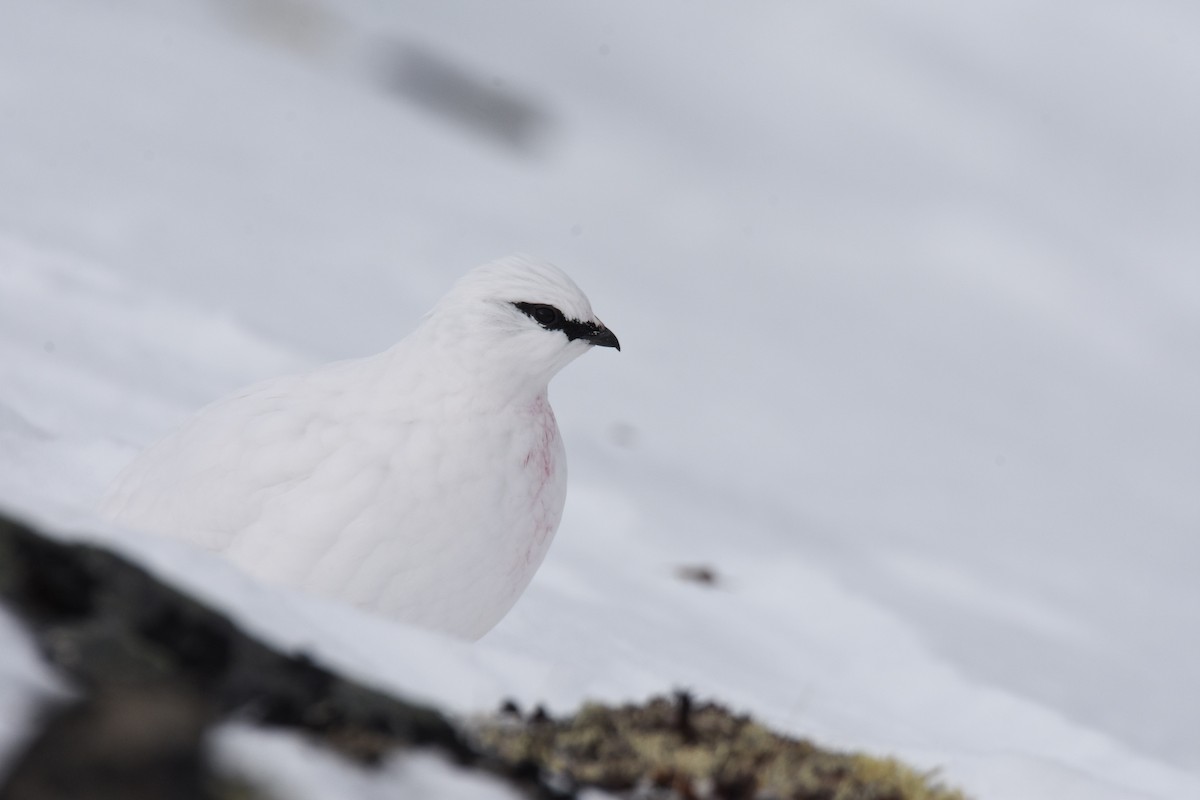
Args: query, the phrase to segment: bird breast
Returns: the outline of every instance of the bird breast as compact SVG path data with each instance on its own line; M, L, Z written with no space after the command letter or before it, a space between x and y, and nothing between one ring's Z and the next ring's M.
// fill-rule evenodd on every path
M562 514L566 488L565 454L553 412L544 393L507 411L465 418L453 425L391 421L370 423L371 436L348 435L343 428L337 449L327 452L306 478L265 501L257 519L235 535L226 555L257 577L337 598L412 623L478 639L505 615L529 583L548 550Z
M521 461L530 488L529 503L530 518L532 523L530 541L524 552L523 564L532 571L537 569L559 524L565 499L566 469L564 449L553 412L544 393L538 396L530 408L531 427L534 432L533 443Z

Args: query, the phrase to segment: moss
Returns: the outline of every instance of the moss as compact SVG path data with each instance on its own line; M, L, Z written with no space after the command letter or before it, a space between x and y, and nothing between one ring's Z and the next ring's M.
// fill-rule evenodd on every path
M825 750L808 741L777 735L751 719L711 703L698 704L682 692L673 698L657 697L644 704L614 707L586 704L575 716L560 720L521 718L511 713L480 723L475 730L483 747L508 765L532 765L572 784L619 792L663 791L665 797L729 799L778 798L789 800L966 800L960 792L940 786L931 774L921 773L893 759Z

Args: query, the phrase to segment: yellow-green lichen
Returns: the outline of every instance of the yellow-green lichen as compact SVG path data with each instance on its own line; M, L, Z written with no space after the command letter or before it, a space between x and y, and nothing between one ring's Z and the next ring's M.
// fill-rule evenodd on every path
M540 714L525 720L512 714L477 724L476 732L483 747L509 765L532 765L582 786L591 786L615 792L627 792L654 787L684 798L815 800L967 800L960 792L943 787L929 774L922 773L893 759L825 750L808 741L777 735L744 715L736 715L713 703L696 704L685 693L672 699L657 697L644 704L613 707L586 704L574 717L554 721Z

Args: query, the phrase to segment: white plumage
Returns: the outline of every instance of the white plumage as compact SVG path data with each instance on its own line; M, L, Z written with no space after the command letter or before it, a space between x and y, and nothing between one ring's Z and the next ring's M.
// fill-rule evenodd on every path
M539 567L559 523L566 494L566 457L547 395L548 380L593 345L619 347L616 337L595 317L585 296L563 271L543 262L514 256L479 267L463 277L410 335L382 354L328 365L307 373L265 381L216 402L140 455L118 478L101 511L131 528L182 538L225 554L243 569L263 579L343 599L404 621L477 639L506 615Z

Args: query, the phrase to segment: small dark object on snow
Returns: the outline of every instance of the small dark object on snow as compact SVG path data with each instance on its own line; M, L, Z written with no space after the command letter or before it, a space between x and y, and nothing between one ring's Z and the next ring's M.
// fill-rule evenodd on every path
M687 744L694 744L698 738L697 733L692 723L691 717L693 702L692 694L685 690L679 690L675 692L676 708L676 727L682 741Z
M385 88L416 106L472 132L502 145L519 155L540 155L548 143L553 126L551 115L539 104L495 78L462 65L448 55L433 48L413 42L385 41L376 46L376 68Z
M710 587L718 585L720 581L719 577L715 569L706 565L684 565L676 568L676 576L682 580L693 582L701 585Z

